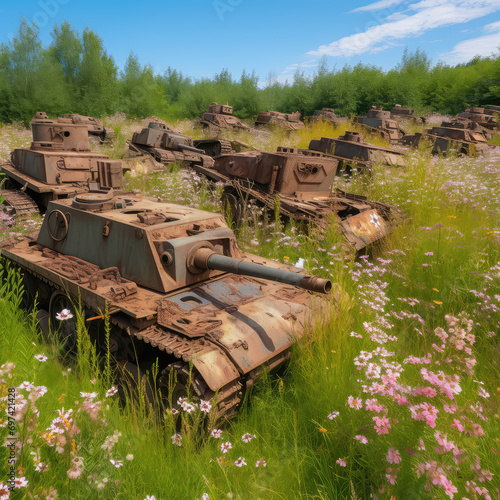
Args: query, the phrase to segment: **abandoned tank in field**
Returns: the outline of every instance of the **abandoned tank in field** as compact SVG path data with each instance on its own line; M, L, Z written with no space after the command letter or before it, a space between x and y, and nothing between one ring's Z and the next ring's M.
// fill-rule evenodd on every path
M190 137L176 132L163 123L150 122L147 128L142 129L142 131L134 133L131 141L128 141L129 150L128 155L132 157L144 154L149 154L159 163L166 165L178 162L186 165L199 164L209 167L213 165L213 159L206 152L207 150L212 151L231 151L231 145L229 141L221 140L202 140L196 141ZM198 144L202 144L202 148L198 148Z
M88 191L91 187L120 188L123 181L122 164L121 160L111 160L108 156L92 152L90 149L87 125L80 123L72 123L49 119L45 113L38 111L31 122L33 141L29 149L19 148L12 151L10 163L0 164L0 170L6 175L10 188L2 190L0 194L5 198L4 204L11 207L16 215L43 212L51 200L67 198Z
M398 143L405 134L399 127L396 121L391 118L391 112L382 110L384 109L380 106L372 106L372 109L368 111L367 116L358 116L353 118L353 122L364 128L369 132L376 133L392 144Z
M331 123L334 125L341 123L345 123L350 120L346 117L339 117L332 108L323 108L320 110L314 110L313 116L309 116L305 118L306 122L312 122L320 120Z
M250 127L242 122L240 119L233 115L233 107L228 105L223 105L213 102L209 107L208 112L203 113L201 120L201 123L204 128L211 128L216 130L227 129L249 129Z
M390 166L397 166L401 167L406 165L404 157L401 151L391 148L384 147L365 142L363 134L356 132L346 131L344 135L336 138L324 137L318 140L311 140L309 146L309 151L318 151L329 155L335 158L339 161L339 171L345 172L349 172L353 164L358 168L371 170L374 164L378 163Z
M402 140L403 144L413 147L418 147L420 143L426 141L432 145L432 154L438 154L445 155L456 153L471 156L475 156L494 146L489 144L484 133L476 128L472 129L468 129L458 122L444 122L439 126L427 129L422 133L418 133L404 136Z
M464 112L457 114L457 119L471 120L477 123L483 127L491 130L495 130L499 128L499 123L495 114L486 113L485 108L477 107L467 108Z
M300 120L301 116L299 112L289 113L284 113L273 111L261 111L258 115L254 126L270 127L275 126L288 130L298 130L304 128L304 123Z
M258 150L217 156L213 169L195 166L195 170L214 182L220 182L224 184L222 199L223 205L229 208L236 223L240 222L244 216L245 199L250 198L272 210L277 206L277 198L280 214L294 220L307 222L324 228L329 225L328 217L333 216L338 223L340 230L352 249L359 251L369 244L379 240L391 232L399 213L388 205L368 200L363 196L332 189L339 164L338 160L327 156L322 153L305 150L307 155L294 148L281 148L275 154Z
M109 348L116 363L133 376L152 371L152 366L158 361L158 379L154 381L165 407L187 393L188 381L199 398L217 403L219 415L229 415L237 410L247 388L251 386L264 368L275 369L287 359L289 347L314 324L321 308L324 320L328 302L312 292L328 293L333 285L329 280L307 275L302 270L242 252L222 215L183 206L157 202L129 194L114 196L112 192L89 192L70 199L50 202L40 232L0 242L2 256L21 270L27 302L33 304L36 295L39 323L46 332L50 325L68 351L76 345L76 319L59 322L56 315L64 308L75 314L75 306L80 300L92 340L101 348L106 344L103 312L108 304L111 327ZM171 393L168 386L174 373L177 381Z

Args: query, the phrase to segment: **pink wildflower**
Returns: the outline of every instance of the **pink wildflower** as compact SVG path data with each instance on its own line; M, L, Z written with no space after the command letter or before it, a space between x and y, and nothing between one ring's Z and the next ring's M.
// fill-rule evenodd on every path
M342 467L346 467L346 462L342 459L340 458L335 462Z
M401 457L399 451L394 449L393 447L390 447L386 456L387 461L392 464L392 463L397 464L401 462Z
M180 447L182 446L182 436L180 433L176 433L171 437L172 441L172 444L176 445Z
M363 402L361 398L354 398L352 395L348 397L348 403L350 407L357 410L362 409L363 405Z
M380 417L376 416L372 418L375 422L375 424L374 428L376 431L378 435L384 434L388 434L391 427L390 423L388 418L384 417L378 418Z
M221 444L221 452L223 453L227 453L228 450L232 448L232 444L230 442L226 442Z
M253 435L249 433L247 433L242 436L242 441L245 443L249 443L251 440L256 438L256 436L255 434Z
M363 444L367 444L368 443L368 439L364 436L360 435L357 435L353 438L359 441Z

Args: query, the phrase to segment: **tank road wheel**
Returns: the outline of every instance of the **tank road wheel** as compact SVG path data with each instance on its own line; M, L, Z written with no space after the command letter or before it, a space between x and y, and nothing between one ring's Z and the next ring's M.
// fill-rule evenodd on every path
M201 377L194 371L190 372L188 364L181 362L176 362L169 365L161 372L158 382L158 389L160 393L160 404L163 410L167 410L172 408L179 409L181 405L178 401L185 398L189 401L194 397L196 400L201 399L209 399L214 395L207 394L210 392Z
M232 189L231 190L225 189L221 197L221 201L225 215L229 219L234 223L235 227L239 227L242 223L243 213L244 215L244 209L242 200L238 197L238 193Z
M54 333L55 337L60 343L65 353L75 351L77 344L77 332L75 312L74 306L69 298L62 292L56 291L51 296L49 304L49 318L52 332Z

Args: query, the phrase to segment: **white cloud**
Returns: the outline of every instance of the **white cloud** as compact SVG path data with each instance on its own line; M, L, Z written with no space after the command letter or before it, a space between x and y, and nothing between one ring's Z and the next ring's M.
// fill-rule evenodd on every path
M446 63L451 65L468 62L476 56L488 56L497 51L500 47L500 21L488 24L483 29L483 31L491 33L476 38L465 40L459 43L448 53L440 54L440 58Z
M354 9L350 12L354 13L355 12L360 12L375 11L385 9L402 3L406 0L382 0Z
M301 68L308 68L317 67L318 65L318 59L313 59L311 60L305 61L301 63L295 63L288 66L283 70L283 74L290 73L288 72L294 71Z
M355 56L366 52L371 53L378 52L396 40L418 36L429 30L466 22L492 13L500 9L500 0L423 0L408 6L407 12L411 14L404 17L399 16L368 27L362 32L339 39L327 45L322 45L316 50L308 52L309 55L318 56ZM359 9L378 9L397 4L396 0L383 0Z

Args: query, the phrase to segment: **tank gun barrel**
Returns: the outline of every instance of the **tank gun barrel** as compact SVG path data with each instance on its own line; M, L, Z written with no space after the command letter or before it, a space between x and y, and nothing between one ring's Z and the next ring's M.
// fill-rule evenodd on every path
M207 269L218 270L243 275L266 279L296 286L319 293L327 293L331 291L332 285L330 280L321 278L317 276L311 276L280 269L277 269L235 258L224 256L207 247L201 247L192 254L190 261L199 269Z
M196 148L195 147L183 144L178 144L179 149L188 151L199 154L206 154L204 150Z

